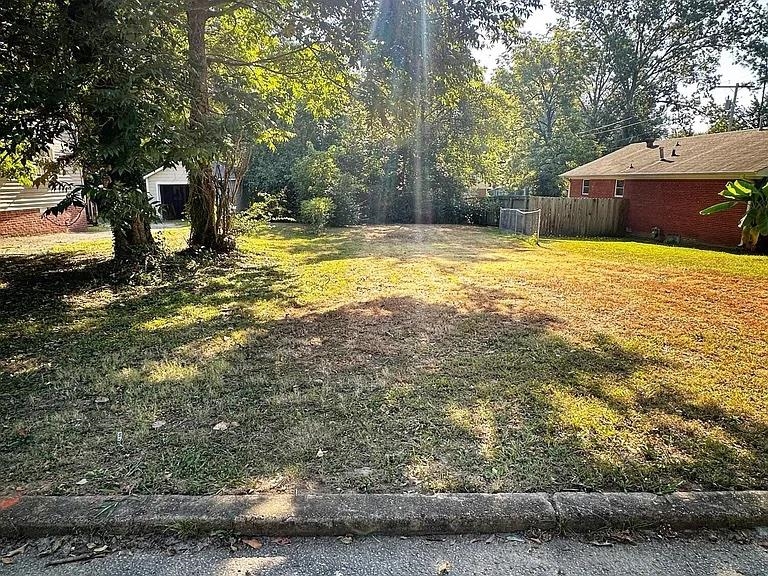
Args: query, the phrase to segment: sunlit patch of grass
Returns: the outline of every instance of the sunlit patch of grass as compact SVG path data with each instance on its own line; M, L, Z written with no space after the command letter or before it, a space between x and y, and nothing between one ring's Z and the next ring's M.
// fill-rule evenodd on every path
M575 432L581 442L587 445L592 444L592 439L596 438L600 441L609 440L618 434L617 426L622 420L621 415L607 406L607 404L593 397L577 396L560 389L553 389L552 394L552 400L558 420L558 427L562 426Z
M768 316L762 299L768 259L620 240L543 240L541 248L489 229L448 226L369 226L311 234L299 226L265 226L258 235L239 239L239 256L214 262L189 261L179 274L146 286L116 286L100 281L93 268L109 256L109 238L93 236L38 240L29 245L0 243L0 352L5 360L0 369L0 483L55 493L212 492L223 490L551 490L565 488L670 490L679 487L768 488ZM163 232L170 249L183 249L188 229Z
M147 371L146 382L155 384L188 380L192 380L198 377L199 371L197 367L193 365L185 365L176 360L161 361L147 367Z
M495 459L499 456L500 441L498 433L498 428L493 407L487 401L469 408L451 407L448 411L448 420L458 427L467 431L480 441L480 453L483 458L490 461Z
M176 309L173 316L167 317L157 317L137 325L137 330L150 331L173 328L185 328L198 323L209 321L219 316L220 312L218 308L214 306L208 306L197 304L190 304Z

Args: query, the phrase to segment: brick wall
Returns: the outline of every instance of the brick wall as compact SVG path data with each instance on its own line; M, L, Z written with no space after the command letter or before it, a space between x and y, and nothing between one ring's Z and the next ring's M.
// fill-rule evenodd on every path
M593 198L613 198L615 193L615 180L606 180L604 179L600 180L590 179L590 188L588 197ZM582 192L582 186L583 180L580 179L570 180L569 196L574 197L583 197Z
M718 194L725 186L726 180L625 180L624 196L628 201L627 233L640 236L649 236L653 227L659 227L667 235L678 235L688 241L725 246L734 246L739 243L741 234L737 224L743 215L743 210L738 207L730 211L705 217L698 214L699 210L723 200ZM615 180L590 180L590 197L614 197ZM570 197L581 197L582 180L571 180L569 192Z
M81 213L82 208L72 206L62 214L56 217L42 218L41 211L37 209L10 211L0 211L0 237L40 235L44 234L59 233L70 231L81 231L86 229L88 225L85 212ZM68 228L63 225L67 223L71 224Z

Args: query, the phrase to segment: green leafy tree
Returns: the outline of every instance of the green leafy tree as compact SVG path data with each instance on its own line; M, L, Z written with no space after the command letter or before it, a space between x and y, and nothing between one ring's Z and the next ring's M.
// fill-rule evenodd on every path
M520 112L520 126L515 135L516 147L521 152L510 157L509 166L514 184L528 188L538 195L560 196L563 188L559 174L577 165L593 159L598 155L599 148L595 139L587 130L587 118L581 105L580 97L587 89L585 71L588 65L574 31L558 28L547 38L528 37L507 55L501 68L497 71L494 82L514 100Z
M768 5L764 2L740 2L734 8L729 23L730 28L735 32L735 51L741 59L753 72L758 85L761 89L757 98L750 107L750 112L754 112L758 121L756 126L763 128L768 127L768 93L765 89L768 85Z
M315 108L321 107L324 100L333 99L344 84L362 28L362 7L358 2L342 3L332 1L286 0L273 3L266 12L258 3L219 0L186 0L187 57L189 76L189 147L184 162L190 176L189 212L191 225L190 243L219 250L231 247L228 231L218 224L228 220L217 216L218 210L212 164L231 145L233 129L239 133L234 140L242 142L251 137L252 144L273 142L283 136L282 126L295 114L297 104L302 101Z
M340 142L342 127L346 124L341 110L343 106L339 100L339 105L333 109L326 108L313 114L302 102L298 106L297 112L290 125L287 121L283 140L256 144L252 149L251 162L245 180L244 195L248 201L256 201L265 196L282 195L285 199L285 208L289 214L298 214L298 198L292 178L293 167L307 152L309 143L317 150L323 150Z
M333 203L332 215L330 219L331 225L342 226L359 223L361 217L359 203L364 190L358 178L352 174L341 170L338 159L341 149L336 146L332 146L323 151L317 151L310 142L307 149L307 154L295 163L292 172L292 180L297 193L299 203L312 198L325 197L330 198Z
M482 42L481 34L498 39L525 14L534 2L481 2L453 3L440 0L395 2L386 0L376 4L360 70L348 76L352 97L342 99L342 111L325 116L313 112L309 124L317 128L329 121L332 127L306 135L295 122L291 130L296 136L270 150L264 148L256 155L248 181L255 190L282 187L299 197L307 194L306 179L287 167L298 162L300 172L307 164L295 155L309 141L315 146L309 155L328 152L339 168L320 172L334 175L337 185L328 185L321 173L312 186L333 195L338 221L355 221L355 208L362 220L384 222L446 221L461 203L468 186L480 179L499 179L502 158L507 158L513 123L509 121L509 99L502 91L484 84L470 50ZM338 219L342 211L351 216Z
M301 202L300 207L300 217L302 221L315 231L319 231L331 222L334 209L334 204L332 199L328 197L316 197Z
M589 107L588 116L594 123L590 127L605 147L610 150L660 133L667 115L693 114L698 108L698 96L686 97L679 90L681 85L694 85L704 91L715 84L720 51L733 43L733 32L725 23L735 3L722 0L702 0L694 2L655 0L555 0L552 7L575 23L593 63L590 76L593 81L591 95L583 100Z
M5 36L0 46L0 139L4 144L2 153L37 163L42 172L37 181L59 187L57 175L73 166L82 168L85 184L69 191L65 202L51 210L60 211L83 195L91 197L112 225L116 259L128 259L152 249L154 244L149 225L155 213L144 190L143 174L151 168L165 162L173 147L173 131L165 129L174 123L174 100L162 90L162 78L174 76L165 22L157 17L159 4L125 0L100 0L40 1L22 0L0 7L0 16ZM41 162L47 149L57 139L64 139L69 145L68 153L52 162Z
M712 103L704 107L703 114L709 121L709 133L725 132L731 130L742 130L755 129L761 126L768 126L768 110L762 104L759 96L753 96L746 106L736 104L733 110L722 105ZM731 125L731 114L733 114L733 122Z
M298 191L300 200L308 199L320 196L328 196L331 190L338 182L341 176L341 171L336 160L334 147L324 151L316 151L310 142L307 150L307 154L295 164L292 173L292 180Z
M481 81L481 73L471 54L471 49L481 46L484 36L496 39L503 37L512 30L537 2L487 2L471 1L459 3L442 0L383 0L378 6L371 30L371 36L364 64L359 96L369 111L370 123L375 131L383 133L387 148L381 186L376 192L380 201L372 203L371 210L375 218L381 220L429 222L435 218L433 202L436 194L460 196L466 188L460 173L455 173L440 159L450 137L443 127L473 120L468 111L471 100L471 84Z
M734 46L738 55L742 57L743 63L750 67L759 81L768 78L768 35L766 34L768 26L768 5L764 2L737 2L733 6L729 15L728 25L733 31L735 39Z

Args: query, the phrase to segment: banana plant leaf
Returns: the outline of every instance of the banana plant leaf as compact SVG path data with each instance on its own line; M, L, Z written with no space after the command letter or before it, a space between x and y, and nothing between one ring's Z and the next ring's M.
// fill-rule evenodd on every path
M719 203L704 209L700 211L700 214L705 216L713 214L727 210L732 208L739 203L733 200L725 202Z
M768 210L764 209L757 214L755 218L755 227L759 232L762 236L768 236Z
M737 180L732 182L727 183L725 189L719 193L721 196L735 200L747 201L758 194L758 189L753 183L742 180Z

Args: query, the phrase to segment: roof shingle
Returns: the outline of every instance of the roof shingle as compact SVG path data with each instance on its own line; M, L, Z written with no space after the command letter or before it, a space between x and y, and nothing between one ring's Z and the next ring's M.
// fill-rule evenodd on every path
M565 178L598 178L602 177L643 178L689 178L693 177L712 178L741 178L754 179L768 176L768 131L746 130L732 132L708 134L681 138L671 138L656 141L653 148L649 148L646 143L631 144L598 159L562 174ZM664 160L660 159L660 147L664 148Z

